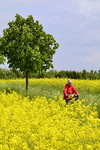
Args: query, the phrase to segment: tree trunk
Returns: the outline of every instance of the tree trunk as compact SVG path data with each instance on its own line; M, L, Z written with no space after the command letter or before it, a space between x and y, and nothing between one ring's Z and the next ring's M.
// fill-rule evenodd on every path
M26 93L28 90L28 72L26 70Z

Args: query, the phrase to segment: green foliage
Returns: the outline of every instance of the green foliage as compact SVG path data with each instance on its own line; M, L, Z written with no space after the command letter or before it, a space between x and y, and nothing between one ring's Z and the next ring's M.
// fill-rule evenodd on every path
M23 78L23 76L24 78L23 73L20 73L22 72L16 69L12 69L10 70L14 75L15 73L16 78ZM12 77L13 79L13 76Z
M4 64L4 63L6 60L2 54L0 54L0 64Z
M3 55L2 53L3 49L1 47L0 52L0 64L4 64L4 63L6 60ZM0 46L1 44L1 35L0 37Z
M8 63L10 68L17 69L18 69L23 72L23 71L26 72L26 80L28 83L28 73L30 72L34 72L34 73L38 71L41 72L41 71L49 69L50 67L53 68L53 64L52 63L53 59L53 55L54 55L59 45L55 40L53 36L49 34L46 34L44 30L43 31L43 26L37 21L35 22L32 16L33 15L28 16L26 19L21 16L18 14L16 14L15 19L16 17L15 21L12 21L8 23L9 28L3 30L3 36L0 40L0 49L3 53L6 58L7 56Z
M62 71L51 70L47 72L42 72L42 74L40 74L40 77L46 78L44 77L48 78L53 78L51 77L59 78L64 78L79 79L90 79L91 80L96 79L100 79L100 75L99 72L96 71L88 72L84 69L82 72L72 71L68 71L60 70ZM43 77L42 75L43 73Z
M7 57L8 63L10 68L18 69L17 68L21 71L35 72L38 70L46 70L53 66L52 64L53 54L55 54L55 51L58 47L58 45L52 35L48 34L46 34L43 30L43 26L38 24L40 23L37 20L36 23L31 15L26 18L26 19L21 16L17 14L16 15L16 20L8 23L9 27L9 28L3 30L3 37L1 38L1 42L0 49L2 49L5 57Z
M0 68L0 78L2 79L6 79L7 78L5 70L4 70Z
M29 78L53 78L51 77L56 78L65 78L78 79L89 79L91 80L96 79L100 79L100 77L99 72L95 71L94 70L92 74L90 70L90 72L86 72L85 78L84 77L83 70L82 72L70 71L65 71L61 70L63 71L49 70L51 71L42 71L41 74L38 70L36 73L31 73L30 71L29 76ZM13 78L11 79L18 78L25 78L26 76L25 72L21 72L20 70L16 69L9 69L11 70L5 69L0 69L0 79L6 79Z
M22 74L19 70L13 69L7 70L9 69L1 69L0 67L0 79L10 79L23 78L24 77L23 72Z

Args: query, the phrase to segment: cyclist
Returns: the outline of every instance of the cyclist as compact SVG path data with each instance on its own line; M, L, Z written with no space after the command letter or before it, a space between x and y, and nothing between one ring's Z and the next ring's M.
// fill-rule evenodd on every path
M70 95L75 93L76 95L77 93L77 100L79 97L79 95L77 91L74 87L73 85L72 87L72 80L68 80L68 82L69 83L65 84L65 87L63 91L64 97L65 100L67 104L68 104L70 100L71 100Z

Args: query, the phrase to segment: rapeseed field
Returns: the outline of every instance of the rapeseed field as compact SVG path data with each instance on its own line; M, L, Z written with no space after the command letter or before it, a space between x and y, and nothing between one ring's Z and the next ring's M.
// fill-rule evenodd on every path
M89 104L87 103L88 99L86 100L81 98L77 101L72 100L67 106L61 94L61 90L63 90L64 85L67 80L65 79L30 79L29 82L31 88L37 85L42 86L53 88L55 89L57 86L58 93L55 93L54 98L47 98L46 95L42 96L35 96L30 99L29 96L26 97L22 95L22 92L18 93L14 91L10 91L10 87L11 89L13 84L15 86L19 85L22 86L25 80L22 79L18 80L0 80L0 85L9 85L8 90L1 91L0 96L0 150L100 150L100 120L98 117L97 107L97 103ZM84 92L88 94L91 93L95 95L100 93L100 81L96 80L90 81L91 80L84 81L86 80L72 80L75 87L78 91L82 93Z

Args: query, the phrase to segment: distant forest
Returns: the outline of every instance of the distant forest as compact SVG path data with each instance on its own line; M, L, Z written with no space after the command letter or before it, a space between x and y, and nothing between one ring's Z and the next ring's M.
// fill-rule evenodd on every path
M99 72L91 70L92 71L88 72L84 69L82 72L72 71L66 71L62 70L60 71L52 70L45 72L46 71L42 72L30 73L29 76L29 78L63 78L78 79L89 79L91 80L96 79L100 79L100 70L97 71ZM12 79L21 78L25 78L25 73L23 72L18 71L20 70L12 69L1 69L0 67L0 79Z

